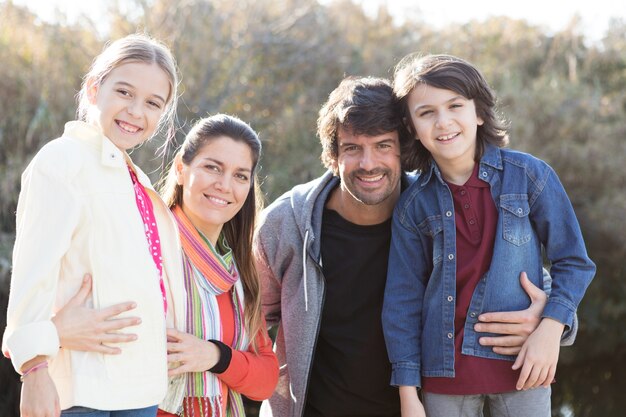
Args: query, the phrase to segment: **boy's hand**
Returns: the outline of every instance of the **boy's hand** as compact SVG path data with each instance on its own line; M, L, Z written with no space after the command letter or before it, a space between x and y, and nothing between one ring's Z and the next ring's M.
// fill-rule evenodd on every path
M522 347L520 352L511 369L518 370L521 366L521 373L516 386L518 390L534 388L541 386L548 387L553 380L555 375L559 355L560 345L560 341L564 328L563 324L549 318L544 318L536 329L528 338Z
M401 406L401 417L426 417L425 411L423 406L421 402L418 397L416 387L410 386L400 386L399 391Z

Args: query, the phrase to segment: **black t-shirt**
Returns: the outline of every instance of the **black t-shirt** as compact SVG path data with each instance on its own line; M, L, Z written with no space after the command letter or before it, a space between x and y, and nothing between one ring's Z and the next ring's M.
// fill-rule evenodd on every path
M370 416L383 417L400 416L398 389L389 385L391 370L383 337L381 315L391 234L391 219L379 225L363 226L350 223L333 210L325 209L323 215L321 243L322 251L322 265L326 283L326 288L320 328L311 372L304 417L361 417Z

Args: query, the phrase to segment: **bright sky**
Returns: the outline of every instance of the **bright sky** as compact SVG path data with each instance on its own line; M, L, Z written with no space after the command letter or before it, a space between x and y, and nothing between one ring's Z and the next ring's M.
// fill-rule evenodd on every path
M439 1L401 0L352 0L365 6L366 10L374 11L381 2L387 4L392 14L400 19L415 17L437 28L453 24L464 23L472 19L483 20L490 16L507 16L526 20L531 23L543 26L555 32L565 27L574 15L578 14L582 19L582 30L591 41L602 38L611 17L618 18L626 21L626 5L623 0L450 0ZM65 14L71 23L83 12L98 21L98 17L104 10L104 0L12 0L16 4L27 5L30 9L36 12L45 20L54 20L55 10ZM322 3L328 3L334 0L318 0Z

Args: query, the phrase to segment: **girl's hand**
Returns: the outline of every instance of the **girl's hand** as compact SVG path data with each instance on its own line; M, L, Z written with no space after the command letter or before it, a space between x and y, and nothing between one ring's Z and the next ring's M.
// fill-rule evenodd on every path
M73 350L98 352L105 354L121 354L121 348L108 346L106 344L135 341L138 337L134 334L119 333L119 331L131 326L140 324L141 320L137 317L115 318L120 314L136 307L136 303L130 302L121 303L99 310L94 309L84 306L91 293L92 281L90 274L86 274L80 289L69 301L52 319L57 329L61 347Z
M425 411L423 406L421 402L418 397L416 388L411 386L400 386L399 391L401 406L401 417L426 417Z
M167 345L168 355L168 362L171 366L168 372L169 377L189 372L203 372L209 370L219 361L220 355L219 349L214 343L200 339L196 336L168 327L167 332L168 341Z
M61 412L59 398L54 383L49 375L48 370L44 368L33 372L24 377L21 393L20 408L21 417L59 417Z
M521 368L521 372L516 387L518 390L534 388L541 386L548 387L553 380L555 375L559 355L560 345L560 340L564 329L564 325L550 318L544 318L539 325L536 330L532 333L524 344L515 362L511 368L515 370Z

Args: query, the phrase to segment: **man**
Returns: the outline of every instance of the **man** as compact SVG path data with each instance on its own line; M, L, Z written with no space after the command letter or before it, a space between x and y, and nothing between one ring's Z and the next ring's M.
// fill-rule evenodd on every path
M375 78L347 78L333 91L320 111L318 122L318 133L323 147L322 160L329 171L310 183L299 185L279 198L264 211L255 241L255 254L262 282L263 308L269 326L279 325L276 341L276 350L281 368L278 386L270 402L263 405L261 414L278 417L359 416L400 416L398 390L389 385L391 370L382 332L381 314L391 233L390 222L394 206L401 192L415 177L403 173L400 154L412 141L405 133L391 86L386 80ZM521 280L534 303L526 311L483 315L483 319L496 322L478 324L477 330L509 335L496 338L483 338L482 343L497 346L496 351L506 354L516 354L528 335L537 325L546 297L544 293L526 280Z

